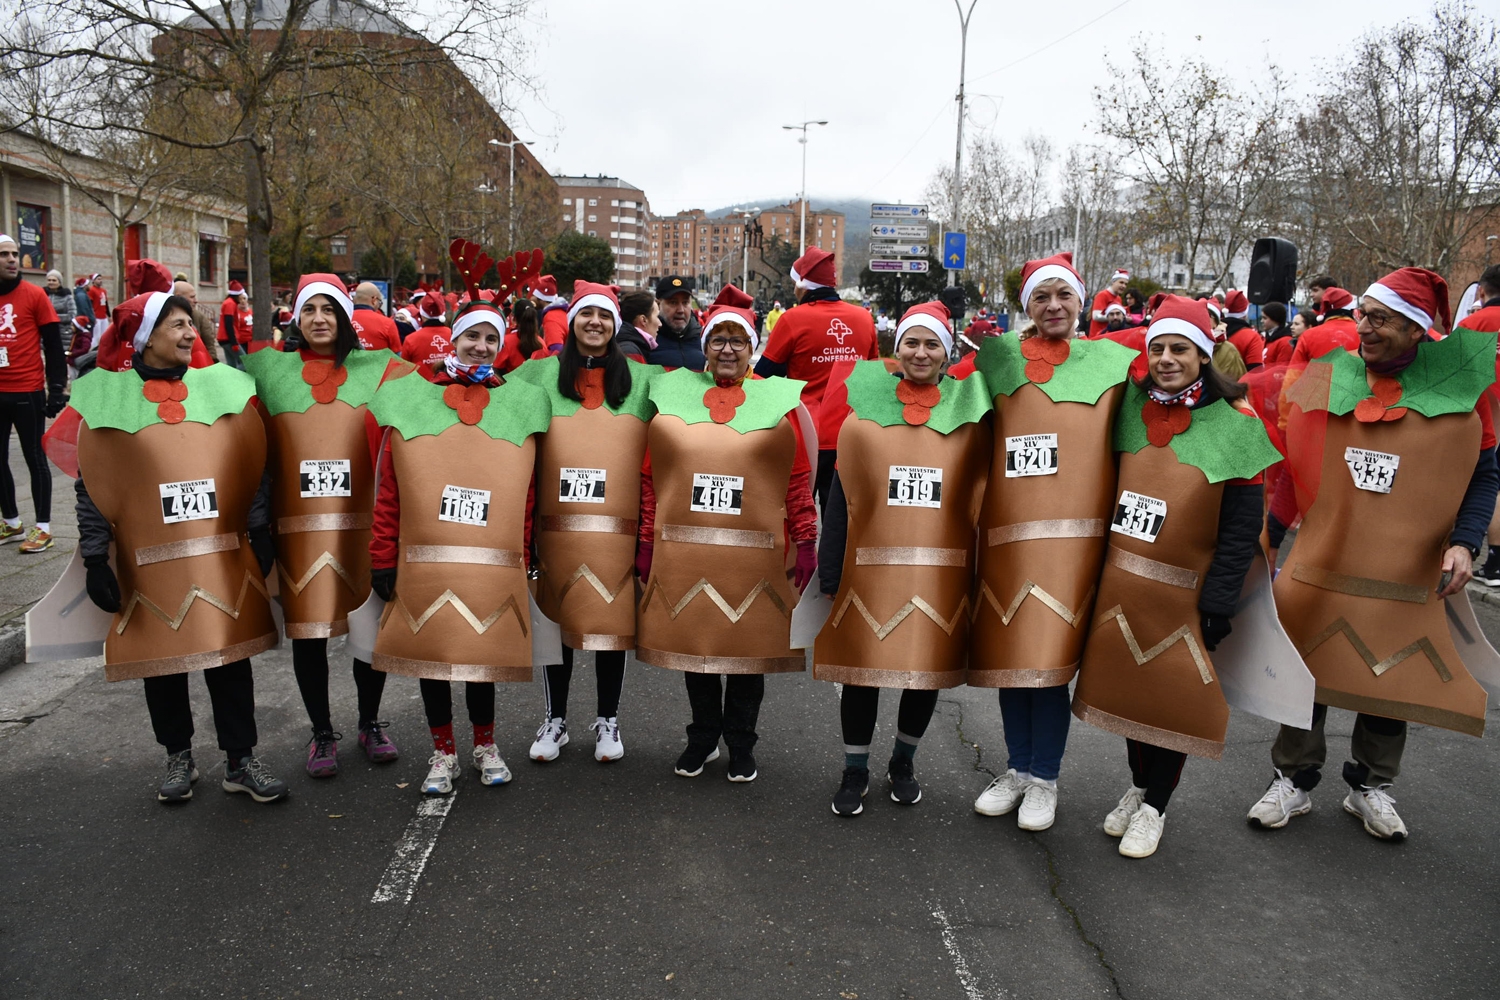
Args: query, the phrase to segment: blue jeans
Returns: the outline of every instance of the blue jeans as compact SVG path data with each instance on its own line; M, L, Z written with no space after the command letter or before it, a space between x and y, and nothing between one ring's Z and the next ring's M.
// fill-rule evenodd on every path
M1057 780L1071 722L1069 688L1065 684L1046 688L999 688L998 693L1009 757L1008 767L1043 780Z

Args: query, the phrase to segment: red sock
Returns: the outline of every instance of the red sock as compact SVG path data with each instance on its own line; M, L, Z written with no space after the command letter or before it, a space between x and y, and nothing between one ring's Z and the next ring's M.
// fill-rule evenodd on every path
M431 727L430 731L432 735L435 748L442 753L450 755L456 754L456 748L452 723L436 727Z
M481 725L476 724L473 726L474 738L474 746L479 747L493 744L493 734L494 726L492 722L491 724Z

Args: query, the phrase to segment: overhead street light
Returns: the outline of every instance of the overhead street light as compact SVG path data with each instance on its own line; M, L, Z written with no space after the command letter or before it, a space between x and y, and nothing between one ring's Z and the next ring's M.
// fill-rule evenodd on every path
M533 145L534 141L514 139L508 142L504 142L498 139L490 139L488 145L498 147L505 147L509 149L509 168L507 218L508 227L506 253L511 252L514 248L514 186L515 146L520 145Z
M786 125L782 126L784 130L800 131L802 133L798 141L802 146L802 176L801 193L799 198L801 213L799 239L799 256L806 253L806 210L807 206L806 183L807 144L808 140L807 132L810 125L828 125L828 120L808 120L796 125Z

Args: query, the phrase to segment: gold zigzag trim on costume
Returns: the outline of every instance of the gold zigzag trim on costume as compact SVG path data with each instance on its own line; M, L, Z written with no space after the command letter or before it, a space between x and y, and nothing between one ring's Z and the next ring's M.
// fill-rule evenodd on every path
M1143 665L1157 657L1180 640L1184 642L1192 656L1204 684L1213 683L1213 677L1189 625L1183 625L1149 649L1142 651L1119 604L1101 614L1094 622L1095 630L1110 619L1116 620L1131 653L1138 665Z
M1002 609L996 597L985 582L981 587L981 595L1001 618L1002 624L1008 626L1011 621L1026 598L1031 595L1055 613L1073 628L1077 628L1083 619L1083 615L1093 599L1095 588L1091 587L1081 604L1079 611L1075 613L1032 581L1027 579L1013 599L1008 608ZM976 616L983 605L975 608Z
M947 635L952 636L955 627L969 609L969 601L967 595L962 599L952 619L946 621L933 607L920 597L914 597L901 607L886 623L882 624L873 617L857 594L851 590L832 619L833 626L837 628L852 603L879 640L883 640L909 616L915 611L920 611L941 628Z
M561 588L558 594L559 603L580 579L586 579L606 603L612 603L626 588L630 583L633 572L633 567L627 570L619 585L611 592L594 572L585 564L581 564L566 583Z
M667 609L670 620L675 620L693 599L701 593L706 593L715 605L734 623L738 623L759 595L764 592L783 616L790 620L792 612L772 587L771 583L763 578L753 588L737 608L731 606L715 587L703 577L676 603ZM662 589L659 581L653 579L641 604L642 614L646 611L655 593Z
M157 605L138 590L134 591L120 618L115 630L117 635L122 635L130 620L137 605L144 607L174 631L178 630L194 602L199 599L237 620L241 612L246 595L252 586L263 596L269 599L269 595L262 580L246 570L238 598L232 606L221 598L195 584L189 589L175 616L170 616Z
M451 589L447 589L417 618L413 618L398 593L394 602L399 608L413 634L417 634L433 616L446 604L451 604L478 634L483 635L503 616L507 609L512 611L523 635L529 635L529 624L520 611L514 595L509 596L501 606L481 621Z
M1301 652L1304 657L1308 656L1325 642L1336 634L1343 633L1357 653L1377 677L1419 652L1425 653L1441 680L1447 682L1452 680L1453 676L1430 640L1424 636L1383 660L1378 661L1368 646L1344 617L1339 617L1313 639Z
M310 583L315 576L325 567L331 568L345 583L352 592L358 592L354 578L331 553L326 551L317 558L299 580L293 581L286 567L278 562L278 567L281 577L294 595L299 595Z

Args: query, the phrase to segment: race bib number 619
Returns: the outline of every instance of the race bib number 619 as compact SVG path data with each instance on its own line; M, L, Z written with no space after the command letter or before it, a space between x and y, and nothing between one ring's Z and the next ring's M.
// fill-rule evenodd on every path
M888 505L941 508L943 471L939 468L904 466L889 466Z

